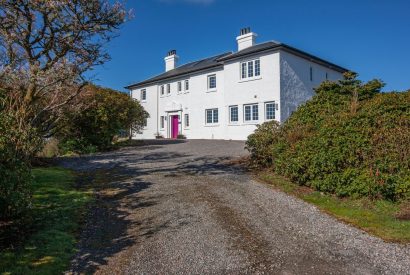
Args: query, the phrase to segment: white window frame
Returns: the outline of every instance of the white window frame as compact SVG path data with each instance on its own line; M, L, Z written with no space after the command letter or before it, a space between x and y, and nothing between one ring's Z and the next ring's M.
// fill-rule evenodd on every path
M210 91L216 91L217 87L217 78L216 74L211 74L207 76L207 90ZM214 78L215 80L215 87L211 87L211 78Z
M243 107L243 119L244 123L257 123L259 120L260 114L259 109L259 105L258 103L254 103L252 104L244 104ZM246 119L246 107L250 107L250 112L251 119L249 120ZM254 114L254 108L257 107L257 119L255 119Z
M248 60L241 62L240 63L240 80L243 81L253 80L260 79L261 77L261 65L260 58L255 58L257 59ZM256 66L257 62L260 65Z
M169 83L166 85L166 89L167 95L170 95L171 93L171 84Z
M141 102L146 102L147 99L145 98L147 98L146 89L141 89L140 94L140 98Z
M275 101L271 101L269 102L265 102L264 107L265 105L265 121L271 121L276 119L276 105ZM268 118L267 106L269 105L272 104L273 106L273 118Z
M229 107L229 124L238 124L239 122L239 106L237 105L232 105L230 106ZM231 110L233 109L236 108L237 114L236 113L237 117L237 120L235 121L232 120L232 112Z
M165 116L160 116L160 128L161 130L165 129Z
M161 85L160 88L160 96L164 96L165 94L165 89L164 85Z
M189 114L184 114L184 128L187 129L190 127L190 119Z
M184 82L184 90L185 92L189 92L190 88L189 78L188 80L187 78Z
M182 83L183 82L179 81L177 83L177 92L180 93L182 92Z
M219 123L219 112L218 108L212 108L208 109L205 109L205 124L208 125L218 125ZM211 122L208 122L208 111L211 111ZM215 121L215 110L217 115L216 118L217 118Z

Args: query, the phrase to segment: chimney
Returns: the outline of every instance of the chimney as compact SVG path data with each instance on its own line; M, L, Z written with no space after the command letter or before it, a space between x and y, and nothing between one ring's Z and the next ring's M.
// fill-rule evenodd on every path
M165 58L164 57L165 63L165 68L166 72L175 69L177 66L177 62L179 57L176 54L176 50L171 50L171 52L170 50Z
M240 51L247 48L252 46L256 44L256 40L257 34L252 32L251 31L250 27L246 27L248 28L242 28L240 32L240 37L239 35L236 39L238 44L238 51Z

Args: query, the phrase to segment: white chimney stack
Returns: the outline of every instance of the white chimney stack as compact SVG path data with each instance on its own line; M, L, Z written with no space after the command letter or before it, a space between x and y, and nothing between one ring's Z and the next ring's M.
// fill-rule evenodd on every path
M170 51L169 51L167 56L164 58L165 62L165 68L166 72L175 69L177 66L177 62L179 58L176 54L176 50L172 50Z
M247 48L255 45L256 44L256 40L257 34L252 32L251 31L249 27L241 29L240 34L241 35L236 38L238 45L238 51L240 51Z

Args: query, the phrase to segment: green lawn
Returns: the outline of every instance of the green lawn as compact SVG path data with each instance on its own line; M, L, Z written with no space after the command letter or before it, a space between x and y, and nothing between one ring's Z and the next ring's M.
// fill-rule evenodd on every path
M27 238L22 247L15 249L11 249L0 252L0 273L5 274L60 274L67 269L70 259L75 252L76 237L86 204L91 201L92 197L91 192L74 188L74 180L75 176L68 170L57 168L39 168L33 170L35 181L33 188L33 205L32 218L33 222L32 229L33 233Z
M355 199L345 198L341 199L334 196L314 191L306 187L302 187L270 172L258 173L258 178L265 182L270 184L285 192L296 196L306 201L315 205L323 211L334 216L343 221L351 224L383 239L387 241L406 243L410 243L410 220L402 220L395 218L400 209L404 205L383 200Z

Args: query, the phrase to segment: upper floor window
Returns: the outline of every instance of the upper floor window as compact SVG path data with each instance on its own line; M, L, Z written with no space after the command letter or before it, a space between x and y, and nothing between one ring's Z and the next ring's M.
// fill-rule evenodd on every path
M160 94L163 95L164 95L165 91L164 90L164 85L161 85L160 90Z
M247 79L257 77L261 75L260 60L258 59L254 60L248 61L241 63L240 69L241 67L241 74L240 72L241 78L242 79Z
M314 68L310 67L310 81L313 81L313 69Z
M189 80L185 80L185 91L188 91L189 89Z
M238 106L230 106L229 109L229 119L230 123L234 123L238 122L238 117L239 119L238 112Z
M248 122L257 121L259 120L258 104L250 104L248 105L244 105L244 121Z
M206 109L205 113L206 115L206 124L214 124L218 123L219 120L218 115L218 109L216 108L214 109Z
M141 96L140 94L141 101L145 101L146 99L146 89L142 89L144 90L141 90Z
M167 84L167 94L170 94L171 92L171 85L169 84Z
M182 84L180 80L177 85L178 87L178 92L181 92L182 90Z
M216 89L216 76L214 73L213 75L209 75L208 78L208 89Z
M269 102L265 103L265 119L267 120L271 120L275 119L275 103L273 102Z

